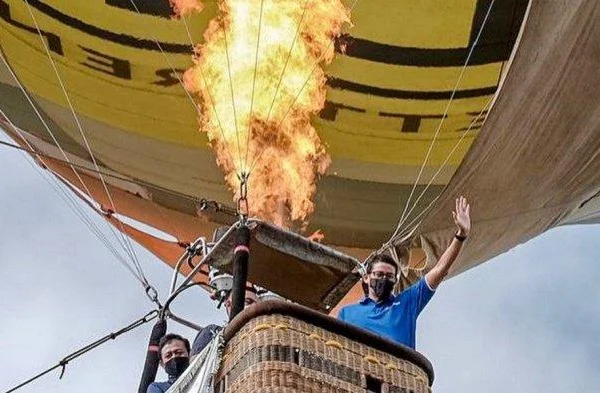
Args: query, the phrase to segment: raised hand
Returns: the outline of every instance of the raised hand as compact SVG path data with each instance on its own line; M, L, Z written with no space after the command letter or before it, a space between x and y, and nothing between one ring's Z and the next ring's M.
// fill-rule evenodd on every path
M461 196L455 200L455 211L451 212L455 223L458 228L458 235L463 236L468 236L470 232L471 228L470 210L470 206L466 198Z

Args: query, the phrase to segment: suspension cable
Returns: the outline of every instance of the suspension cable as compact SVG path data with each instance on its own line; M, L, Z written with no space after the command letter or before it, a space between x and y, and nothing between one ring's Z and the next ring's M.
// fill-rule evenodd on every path
M53 59L41 33L41 30L30 5L28 0L25 0L29 13L34 23L39 37L54 72L71 111L76 124L85 146L90 156L95 168L99 170L98 165L93 153L78 116L75 111L67 90L59 73L56 65ZM121 221L118 221L120 225L121 229L120 235L125 245L125 249L131 258L134 265L140 276L143 280L147 288L150 284L145 276L144 272L129 238L124 234L125 230ZM102 184L110 203L112 210L118 213L113 199L110 193L107 185L102 175L98 175Z
M152 39L163 56L167 64L173 73L198 115L201 117L202 113L192 96L185 86L179 74L171 63L166 53L157 38L152 33L151 36ZM202 67L199 67L201 75L214 111L223 140L228 140L225 136L220 118L216 109L216 105L206 80ZM188 25L184 15L181 18L184 24L190 43L192 51L194 50L194 45ZM139 15L142 15L137 5L134 0L129 0L131 4ZM229 150L225 149L229 155L232 163L234 162L233 156Z
M119 219L114 217L111 211L105 211L100 209L95 206L92 200L85 198L79 198L94 211L104 218L109 226L111 225L110 218ZM152 287L144 278L139 275L138 269L133 270L128 263L127 266L130 271L134 271L134 275L138 280L146 292L147 297L148 295L148 288ZM80 191L78 190L59 174L55 173L56 178L58 178L73 194L78 195ZM152 297L150 300L156 303Z
M241 150L239 137L238 124L236 109L235 98L234 94L232 77L231 72L231 68L228 43L227 34L224 21L221 25L222 31L223 29L225 48L225 52L227 60L227 67L229 79L230 90L231 96L234 121L237 142L237 146L240 169L240 171L244 171L241 160Z
M386 249L394 250L391 247L396 240L404 238L414 233L421 224L423 220L418 220L433 207L442 194L443 190L435 196L424 209L421 210L408 224L404 225L404 222L400 222L398 225L397 231L391 236L389 240L382 245L378 250L372 253L367 259L371 258L372 256L381 252ZM405 217L405 221L407 221L411 213L413 212L421 198L423 197L435 178L441 171L450 158L456 150L466 135L472 128L474 124L478 122L481 117L486 111L489 104L493 101L494 97L491 97L481 110L478 115L471 123L467 129L463 131L462 135L448 154L441 167L436 172L425 188L420 194L414 204ZM402 230L402 224L405 227Z
M491 96L482 109L475 118L466 129L462 132L460 137L451 150L447 155L443 162L431 178L425 188L421 192L406 215L404 221L400 221L398 225L399 231L403 228L401 228L404 223L410 216L416 207L418 203L432 184L433 182L445 167L448 162L452 156L464 139L468 133L472 129L475 124L479 122L483 115L487 111L489 106L493 100L495 96Z
M317 61L316 61L307 77L302 85L302 86L287 110L279 122L275 130L279 129L279 128L291 110L303 91L315 70L316 70L318 66L333 43L334 43L335 39L332 39ZM263 147L259 154L255 157L252 164L247 172L250 176L255 166L262 156L272 141L276 133L272 133L270 137ZM355 0L350 9L350 13L354 9L359 0Z
M182 13L181 18L182 19L186 32L186 33L190 43L192 52L195 50L195 47L191 33L191 32L187 23L186 16L183 14Z
M447 103L443 114L437 127L425 157L407 200L401 216L400 221L404 221L407 210L413 195L427 163L443 124L459 86L475 48L477 45L490 15L495 2L495 0L491 0L490 4L477 34L470 48L460 73L454 87L450 98ZM393 238L399 230L399 226L398 225L392 236Z
M199 116L203 115L190 93L185 86L178 72L175 70L162 46L156 37L151 34L152 39L161 53L167 64L173 73ZM213 94L212 94L204 73L202 66L198 66L198 68L205 86L209 101L209 105L212 106L219 128L220 133L224 141L227 141L221 120L216 107L216 103L213 98ZM190 47L193 53L195 46L192 37L185 15L181 15L181 19L184 25L186 33L190 43ZM142 15L137 5L134 0L130 0L130 3L138 14L138 15ZM226 148L225 150L229 156L232 163L233 164L235 160L230 150ZM196 202L200 202L196 199L192 199ZM172 191L164 189L165 190L172 193Z
M295 35L293 39L281 73L275 91L267 116L266 122L268 122L270 118L273 107L284 77L293 50L303 22L308 9L307 5L309 0L305 0L305 2L302 15L298 23L296 30Z
M201 117L202 113L192 96L185 86L179 74L175 69L157 38L153 35L150 36L163 56L167 64L173 73L198 115ZM216 109L216 104L205 77L202 67L199 67L199 69L203 82L206 87L210 102L216 117L223 140L227 141L219 115ZM184 15L180 18L183 22L193 52L194 49L194 45L188 24ZM134 0L129 0L136 12L140 15L142 14ZM229 149L225 149L230 157L232 164L234 161L233 156Z
M98 171L93 168L89 168L83 165L61 159L35 149L33 147L27 148L16 144L3 141L0 141L0 145L19 150L36 156L45 158L85 171L116 179L130 184L155 188L163 192L171 194L180 198L183 198L196 203L201 203L203 199L179 193L161 186L152 184L142 180L124 177L116 173L112 173L101 170ZM31 147L29 142L25 139L24 143ZM0 113L6 117L5 113L0 108Z
M62 368L59 377L61 380L66 370L68 363L107 342L116 339L117 337L149 322L156 318L159 314L159 310L153 310L144 316L116 332L110 333L103 337L67 355L55 365L39 373L27 380L5 392L6 393L10 393L27 385L41 377L59 368Z
M214 99L209 86L206 79L202 65L198 65L198 68L207 93L209 99L209 103L212 107L218 124L220 133L222 137L225 142L227 141L222 124L221 120L216 108L216 103ZM190 43L192 50L194 50L194 45L188 25L184 15L182 15L182 20L184 24ZM228 148L223 149L227 152L231 161L232 165L234 165L235 160L232 153ZM157 40L157 45L162 52L162 48ZM196 108L200 116L201 112L196 105ZM167 59L166 53L163 52L163 56Z
M248 155L250 139L251 128L252 128L251 120L253 109L255 89L257 72L258 64L258 59L260 44L263 11L264 1L265 0L261 0L260 9L258 31L257 41L255 55L255 67L253 77L252 90L251 95L250 108L248 118L248 125L246 143L246 148L243 171L245 171L248 163Z
M51 171L55 177L51 177L54 182L50 181L47 177L42 174L38 166L34 165L28 160L26 160L29 164L36 172L63 200L71 210L88 228L125 268L143 285L145 285L139 276L116 249L108 239L79 206L72 196L66 192L58 185L58 179L62 178ZM40 157L44 157L53 158L35 150L19 129L6 114L0 108L0 113L7 121L11 127L29 148L29 149L2 141L0 141L0 144L18 149L23 152L27 152L36 156L43 163ZM94 206L90 206L94 211L98 211ZM67 184L63 179L63 183ZM77 164L72 165L77 166Z
M79 173L75 168L81 166L72 162L63 149L55 136L33 102L31 98L4 57L0 50L0 57L10 73L36 114L58 149L66 160L48 156L48 157L67 164L72 170L88 196L92 195ZM94 225L88 217L84 213L75 211L78 209L77 203L71 200L69 202L63 198L67 204L72 204L71 209L105 245L108 248L112 248L106 244L111 244L99 229L94 227ZM7 119L8 123L30 149L30 153L34 154L39 157L47 156L44 154L35 150L10 119L7 114L0 110L3 116ZM3 142L2 145L18 148L25 151L26 149L22 147ZM62 189L49 183L52 188L63 193ZM122 248L124 246L117 237L117 240ZM49 182L44 176L40 174L45 181ZM123 257L115 255L121 261ZM68 200L69 198L65 195Z
M32 108L34 112L57 147L64 158L66 162L68 162L75 175L78 179L86 193L91 196L91 193L78 172L74 169L73 164L60 144L52 131L34 103L29 94L20 81L5 57L0 50L0 58L9 72L15 82L21 91Z
M159 49L168 65L184 91L192 105L198 114L201 114L199 109L195 102L183 83L178 73L172 65L166 54L163 49L162 46L158 40L154 35L151 35L152 40L153 40ZM134 0L129 0L131 4L139 15L142 15L137 5Z

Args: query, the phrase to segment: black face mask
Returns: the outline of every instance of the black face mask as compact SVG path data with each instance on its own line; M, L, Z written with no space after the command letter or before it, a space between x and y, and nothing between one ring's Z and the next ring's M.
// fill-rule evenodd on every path
M189 365L189 357L174 357L168 361L164 364L164 368L169 377L178 378L186 369Z
M394 287L394 282L393 282L386 278L371 278L369 282L370 287L372 288L375 294L380 301L386 300L392 292Z

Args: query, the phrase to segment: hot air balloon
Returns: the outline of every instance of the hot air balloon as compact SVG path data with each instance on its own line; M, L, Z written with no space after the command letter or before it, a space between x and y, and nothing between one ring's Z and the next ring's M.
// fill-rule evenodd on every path
M597 84L599 9L591 2L524 1L441 1L414 2L346 0L349 20L340 19L327 32L340 32L313 64L323 66L325 96L314 98L319 111L311 107L307 116L320 141L309 159L326 154L330 162L314 171L309 213L290 220L288 229L306 235L318 230L324 233L323 246L361 261L375 252L390 252L402 266L402 285L408 285L433 266L453 235L451 208L455 197L464 193L475 207L474 230L451 274L457 275L558 225L600 222L600 176ZM206 96L187 87L186 70L214 65L203 63L211 51L196 49L195 64L191 56L196 45L207 47L207 31L217 34L221 2L206 1L195 12L176 18L169 2L158 0L140 2L113 0L71 3L36 0L0 0L0 46L3 64L0 68L0 124L9 136L116 228L155 254L161 260L175 268L180 256L200 238L211 239L215 230L236 222L240 193L224 175L223 168L248 169L247 163L236 164L235 149L215 142L215 136L198 130L217 120L221 103L212 103L209 82ZM345 271L332 277L313 297L298 295L308 307L323 311L351 301L360 294L355 271L349 259ZM286 67L284 54L277 72L259 67L261 40L253 34L240 49L255 68L251 103L232 87L228 106L254 110L255 89ZM303 35L304 9L314 0L299 3L300 13L286 44L293 48L296 27ZM267 194L288 216L293 209L290 201L269 189ZM255 272L254 281L268 288L272 281ZM200 269L194 279L207 284L209 271ZM189 273L195 266L179 263L182 273ZM222 119L238 127L236 114ZM248 149L253 157L262 160L262 151ZM244 56L236 55L226 60L234 64ZM214 108L215 119L202 111ZM336 55L324 63L329 51ZM306 79L314 72L309 66ZM248 139L257 137L247 130Z

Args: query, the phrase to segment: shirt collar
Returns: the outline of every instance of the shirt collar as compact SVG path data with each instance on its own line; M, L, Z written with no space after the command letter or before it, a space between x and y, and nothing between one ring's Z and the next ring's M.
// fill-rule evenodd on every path
M362 305L367 305L371 303L375 304L388 305L392 303L396 300L396 296L393 295L393 294L389 294L391 295L385 301L377 303L375 303L375 301L369 297L368 296L363 298L359 303Z

